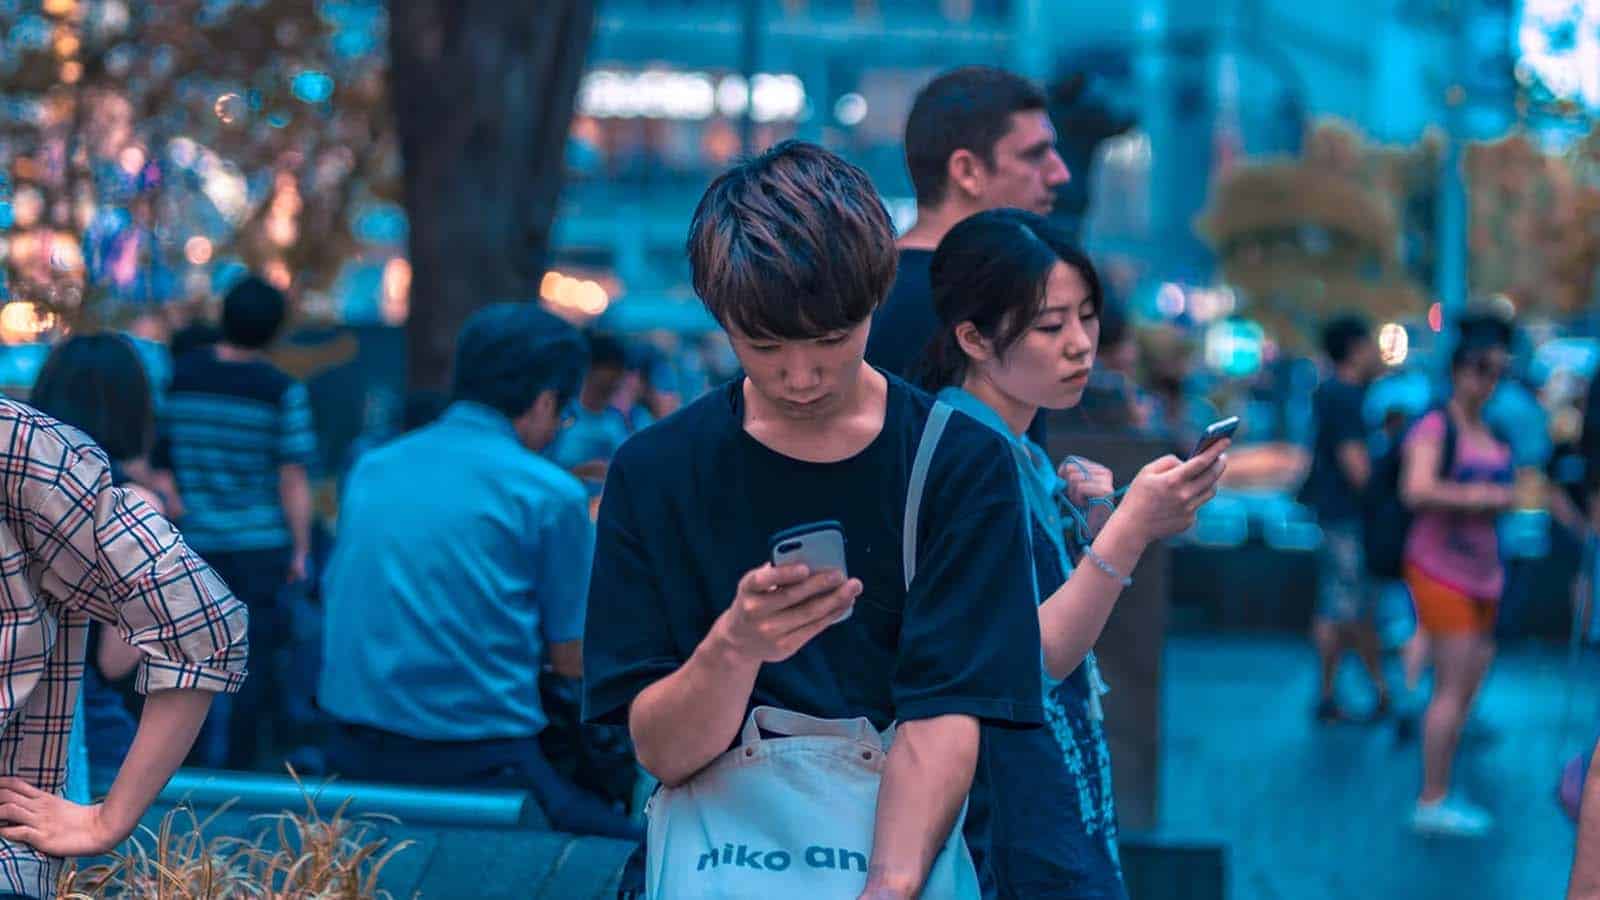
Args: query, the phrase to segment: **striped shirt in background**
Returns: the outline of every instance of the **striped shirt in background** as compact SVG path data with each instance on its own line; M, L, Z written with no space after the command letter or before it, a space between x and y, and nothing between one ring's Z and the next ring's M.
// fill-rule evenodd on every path
M0 588L5 602L0 604L0 776L16 776L46 791L61 794L66 780L67 748L84 662L84 653L90 619L111 627L144 654L135 682L139 693L177 688L235 693L244 682L247 648L247 610L163 517L132 493L112 485L111 467L102 450L81 433L22 404L0 399ZM0 891L38 897L53 897L61 862L24 845L0 840Z
M293 543L279 497L278 467L288 464L311 465L316 447L306 387L265 361L237 362L220 360L209 347L186 355L176 362L172 385L161 414L161 441L153 463L174 473L186 511L182 524L186 539L203 554L287 548Z

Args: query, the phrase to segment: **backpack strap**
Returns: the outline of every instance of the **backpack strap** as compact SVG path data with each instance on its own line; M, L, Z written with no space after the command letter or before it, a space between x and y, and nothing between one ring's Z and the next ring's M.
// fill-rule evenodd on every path
M1441 481L1448 481L1453 473L1458 439L1458 429L1448 406L1440 407L1440 413L1444 418L1445 428L1442 442L1438 476Z
M953 410L951 406L941 401L936 401L931 409L918 445L910 477L904 513L902 538L903 564L905 586L909 591L917 566L918 527L922 497L933 456Z

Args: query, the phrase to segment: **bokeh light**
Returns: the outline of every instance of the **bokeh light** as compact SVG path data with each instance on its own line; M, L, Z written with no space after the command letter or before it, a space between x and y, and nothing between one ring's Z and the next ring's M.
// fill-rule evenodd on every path
M213 109L218 120L225 124L234 125L244 116L246 109L246 101L239 94L230 92L222 95L216 99Z
M57 320L53 314L43 311L32 302L13 301L0 306L0 340L10 344L30 342L56 326Z
M1391 322L1383 325L1379 331L1378 342L1382 361L1389 367L1401 366L1409 356L1410 346L1409 334L1404 326L1398 323Z
M860 124L867 117L868 109L867 101L861 94L852 92L840 96L834 106L834 115L839 124L850 127Z
M186 240L184 249L185 257L191 265L200 266L206 265L212 258L214 249L211 241L204 236L196 235Z

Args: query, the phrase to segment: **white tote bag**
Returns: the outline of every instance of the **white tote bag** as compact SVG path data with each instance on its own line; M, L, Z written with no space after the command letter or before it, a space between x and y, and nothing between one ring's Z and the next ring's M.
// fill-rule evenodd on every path
M648 825L646 883L649 900L729 900L734 897L773 900L854 900L866 884L879 788L894 727L880 734L868 719L825 720L767 706L752 709L742 731L741 742L680 787L658 789L646 806ZM925 882L922 896L939 900L967 900L981 896L976 871L962 834L965 806ZM907 587L915 571L916 527L927 470L952 408L935 404L919 444L908 490L903 556Z

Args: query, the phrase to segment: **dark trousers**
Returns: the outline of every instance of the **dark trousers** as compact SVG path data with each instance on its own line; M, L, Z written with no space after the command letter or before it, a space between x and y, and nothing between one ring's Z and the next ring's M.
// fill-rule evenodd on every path
M515 788L531 791L555 829L570 833L643 841L643 828L604 801L562 778L543 755L536 737L453 742L421 740L360 725L341 723L333 732L327 752L331 771L346 780L447 787Z
M279 595L285 588L291 551L288 547L263 550L204 553L204 558L249 610L249 647L248 674L242 689L232 696L218 695L195 747L196 762L203 767L254 770L269 747L262 734L281 732L282 684L278 674L279 658L286 642L286 627Z

